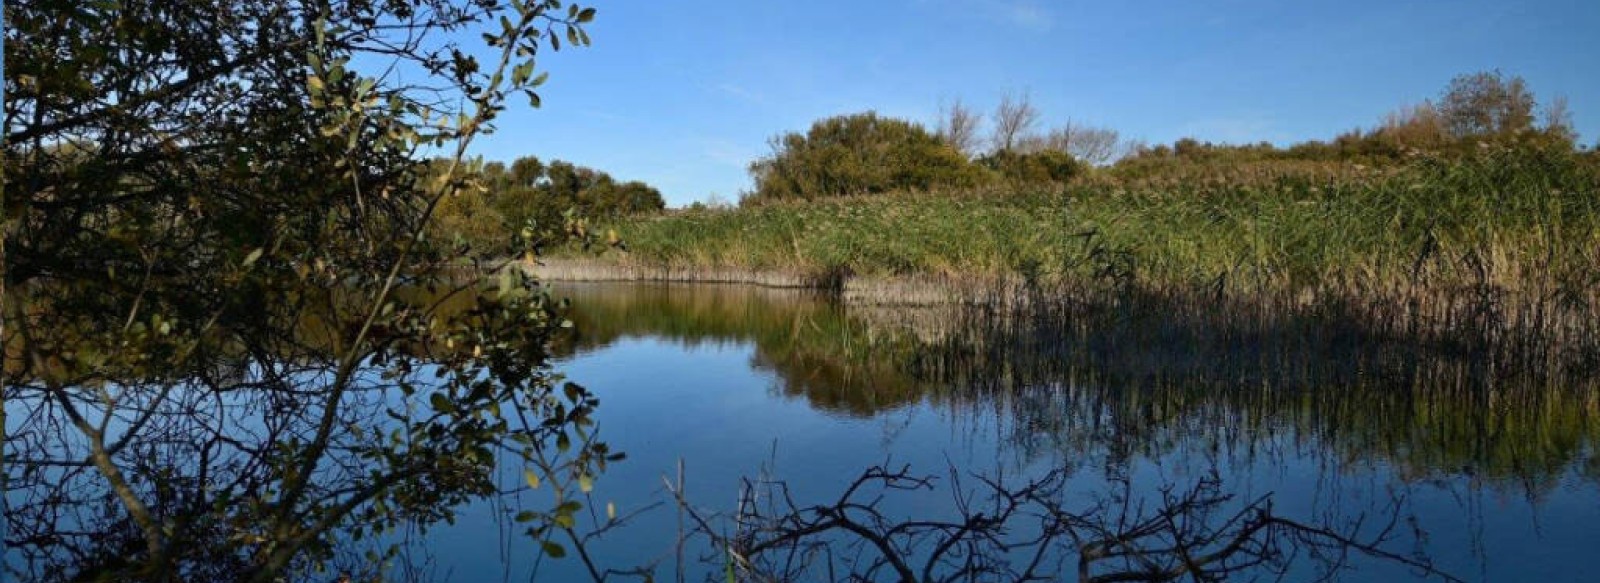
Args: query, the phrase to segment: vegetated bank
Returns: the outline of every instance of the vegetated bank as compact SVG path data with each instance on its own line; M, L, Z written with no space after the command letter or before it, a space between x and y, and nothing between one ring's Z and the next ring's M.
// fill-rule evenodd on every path
M1596 308L1600 291L1600 156L1577 145L1558 111L1543 126L1534 123L1534 102L1518 80L1482 73L1457 79L1439 102L1402 110L1375 129L1287 147L1213 145L1185 139L1169 146L1138 147L1113 165L1072 164L1072 132L1009 141L1036 149L1000 149L971 159L915 126L866 114L830 119L775 141L774 155L751 165L757 187L735 208L698 207L610 222L628 247L599 256L560 252L541 273L556 279L653 279L807 285L843 290L851 299L885 302L964 301L987 304L1046 303L1088 306L1134 306L1178 317L1272 320L1316 313L1328 322L1355 323L1373 335L1494 349L1505 358L1594 360Z
M557 259L576 258L597 277L770 281L791 284L829 284L860 277L921 277L994 286L1019 280L1030 288L1110 280L1160 289L1205 285L1223 292L1300 292L1312 288L1361 289L1482 284L1517 292L1580 285L1595 265L1596 154L1579 147L1560 99L1545 108L1545 122L1536 122L1536 102L1521 79L1492 72L1458 76L1435 103L1402 108L1373 129L1292 145L1215 145L1187 139L1153 148L1119 139L1114 131L1069 124L1043 133L1030 129L1039 117L1026 100L1004 99L993 115L992 150L975 153L975 115L956 104L932 133L911 122L864 113L819 120L808 131L774 137L772 155L750 164L755 186L734 209L702 206L653 214L613 214L606 223L626 240L629 251L595 259L556 250ZM568 262L556 270L567 277L584 275Z
M1205 290L1229 295L1344 291L1364 295L1422 288L1461 291L1474 287L1541 297L1590 295L1600 266L1600 178L1593 155L1492 145L1464 157L1447 158L1421 154L1401 165L1374 168L1357 164L1294 163L1192 164L1137 178L1109 170L1059 185L1000 186L960 191L903 192L687 210L616 223L628 248L583 261L618 277L726 281L743 272L793 285L836 282L842 277L920 278L1044 289L1132 285L1151 290ZM582 277L570 264L554 260L572 277Z
M1003 303L1021 299L1104 305L1143 303L1177 317L1224 309L1265 320L1310 311L1371 326L1374 334L1524 345L1519 351L1543 352L1558 344L1592 354L1600 286L1600 167L1594 156L1557 149L1487 145L1461 157L1420 154L1402 164L1381 167L1346 164L1264 162L1222 165L1190 163L1141 177L1105 171L1061 185L866 195L766 203L727 209L696 209L617 223L629 251L612 251L584 262L601 279L656 279L809 283L850 290L853 282L891 282L854 287L853 298L894 302L942 297ZM564 263L563 279L594 279Z

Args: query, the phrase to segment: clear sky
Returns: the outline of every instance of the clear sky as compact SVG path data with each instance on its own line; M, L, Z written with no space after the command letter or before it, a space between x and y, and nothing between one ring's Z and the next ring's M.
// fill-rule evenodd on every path
M551 73L540 111L517 106L473 149L487 158L508 160L525 154L564 159L656 185L672 207L717 195L731 202L750 185L746 164L769 152L767 138L831 115L872 110L933 125L941 102L958 99L985 113L1007 92L1028 92L1048 127L1069 120L1115 128L1125 136L1163 144L1185 136L1217 142L1288 142L1329 138L1346 129L1372 126L1397 106L1437 97L1453 76L1491 68L1525 78L1541 103L1554 96L1566 96L1584 145L1600 139L1600 0L1502 1L1313 1L1281 0L1157 1L937 0L833 1L588 0L598 11L588 48L546 54L540 65Z

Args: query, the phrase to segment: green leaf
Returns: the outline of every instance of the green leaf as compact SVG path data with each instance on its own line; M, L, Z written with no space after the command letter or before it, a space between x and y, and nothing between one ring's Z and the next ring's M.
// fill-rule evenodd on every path
M514 67L511 79L513 85L519 86L524 84L532 74L534 62L530 60L518 65Z
M579 474L578 481L580 491L584 493L590 493L593 489L593 477L587 474Z
M542 541L542 547L545 554L553 558L559 559L565 557L566 553L565 549L560 545L552 541Z
M435 410L444 413L453 413L456 409L454 404L448 397L441 393L433 393L430 397L430 403Z
M577 21L580 23L586 23L592 21L596 13L596 9L591 7L592 8L586 8L579 12L577 16Z
M536 489L540 488L541 482L537 474L532 469L524 469L524 476L525 480L531 488Z
M245 267L249 267L260 259L264 253L264 248L257 248L246 256L242 264Z

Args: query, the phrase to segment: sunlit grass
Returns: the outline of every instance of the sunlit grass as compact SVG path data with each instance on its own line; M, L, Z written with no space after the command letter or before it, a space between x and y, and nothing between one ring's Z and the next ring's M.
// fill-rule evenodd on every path
M1035 278L1045 283L1076 284L1117 276L1159 287L1211 284L1230 291L1290 291L1334 287L1365 292L1416 286L1494 285L1509 290L1545 293L1588 289L1600 264L1600 174L1564 153L1487 149L1473 157L1448 161L1420 158L1400 168L1376 169L1353 166L1276 164L1203 166L1139 178L1121 178L1104 173L1061 188L1018 188L968 192L906 193L687 211L618 225L631 250L607 260L634 264L868 275L934 274L956 278Z

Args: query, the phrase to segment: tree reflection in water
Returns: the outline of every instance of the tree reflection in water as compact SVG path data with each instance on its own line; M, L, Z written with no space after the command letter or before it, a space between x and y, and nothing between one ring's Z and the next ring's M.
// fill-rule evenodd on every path
M746 480L739 506L729 515L706 514L674 490L681 511L693 519L691 536L704 538L712 552L702 560L724 560L729 578L758 581L828 580L832 581L887 580L931 582L978 581L1054 581L1070 573L1083 582L1221 581L1236 577L1284 576L1294 572L1309 573L1317 580L1330 579L1360 555L1406 567L1415 577L1449 581L1462 580L1435 567L1426 554L1399 550L1404 541L1425 539L1413 516L1406 514L1403 496L1375 502L1371 511L1333 511L1306 523L1278 514L1271 494L1244 500L1227 490L1215 468L1184 486L1166 484L1143 496L1126 473L1109 478L1106 489L1086 503L1074 504L1065 471L1056 470L1016 487L994 477L974 475L975 487L965 488L960 471L949 469L950 511L935 517L897 517L882 510L884 500L901 492L935 490L938 478L913 474L909 468L872 467L863 472L829 503L798 505L787 484L778 480Z
M878 469L863 476L852 492L865 500L797 503L779 479L751 480L743 503L722 516L699 508L693 495L682 501L705 521L696 532L711 544L713 565L731 547L745 575L812 578L874 570L892 579L908 567L923 581L931 550L951 542L933 580L980 573L1027 580L1031 560L1017 562L1019 550L1049 548L1048 559L1093 580L1158 580L1274 574L1298 557L1334 576L1350 557L1361 555L1414 568L1411 574L1451 579L1418 554L1428 536L1407 509L1409 483L1516 491L1537 502L1573 476L1594 487L1597 393L1581 362L1559 367L1501 359L1491 366L1471 347L1375 333L1316 311L1229 318L1148 298L1111 309L1072 311L1046 305L1018 313L970 307L882 308L837 305L800 292L723 286L566 286L578 306L576 350L591 350L626 337L666 338L683 344L749 343L756 352L752 364L780 377L775 390L817 408L862 418L925 405L957 418L989 418L1001 427L1018 466L1066 460L1048 475L1063 478L1086 467L1104 467L1103 483L1125 490L1101 492L1096 506L1036 505L1026 515L1037 537L1042 513L1068 518L1047 544L1017 546L1019 509L953 493L960 517L942 519L877 511L878 495L910 497L934 484L913 473ZM1125 475L1141 461L1180 458L1219 451L1248 463L1310 463L1334 482L1349 468L1382 466L1399 480L1399 492L1367 492L1367 509L1336 493L1321 511L1228 490L1215 466L1163 484L1142 483L1132 492ZM996 477L965 474L999 496ZM1147 535L1121 552L1109 548L1133 535ZM990 537L985 528L1008 532L1006 541ZM846 509L865 513L845 521Z
M1375 335L1316 311L1292 317L1249 311L1235 316L1158 303L1068 314L1052 305L1022 314L963 307L879 308L840 305L801 291L709 285L615 285L563 284L560 292L574 300L575 331L564 350L593 350L624 337L657 336L688 344L747 342L755 347L754 365L777 374L781 393L824 410L865 418L924 402L942 410L990 412L1007 424L1013 448L1028 457L1056 454L1066 458L1155 456L1183 445L1242 448L1264 447L1283 435L1316 442L1338 459L1389 463L1412 481L1464 475L1523 488L1530 496L1551 489L1570 468L1600 484L1593 444L1600 442L1600 396L1590 367L1501 360L1492 366L1478 355L1442 345Z

